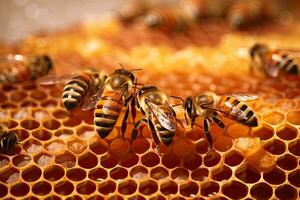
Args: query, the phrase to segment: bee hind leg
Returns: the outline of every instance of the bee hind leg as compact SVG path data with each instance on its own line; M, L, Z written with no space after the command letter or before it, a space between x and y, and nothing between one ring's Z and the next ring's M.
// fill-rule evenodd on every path
M216 115L212 115L211 118L220 128L224 129L225 127L224 123L222 122L220 118L219 119Z
M205 118L203 123L204 135L209 145L210 150L213 149L213 142L212 137L210 131L210 123L208 118Z
M127 121L129 113L129 107L128 105L122 122L121 129L122 138L125 139L125 134L127 127Z
M138 129L142 122L146 123L148 122L147 119L141 118L143 119L138 120L134 125L134 127L131 133L131 141L134 141L137 137L139 132Z

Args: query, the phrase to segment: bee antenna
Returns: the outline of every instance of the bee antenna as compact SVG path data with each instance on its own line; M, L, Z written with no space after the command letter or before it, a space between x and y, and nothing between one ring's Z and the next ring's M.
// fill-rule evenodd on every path
M117 64L123 69L125 69L124 65L120 63Z
M184 99L180 97L176 96L172 96L174 95L170 96L170 97L181 100L183 103L184 101Z
M139 71L144 69L138 68L129 70L130 72L135 71Z

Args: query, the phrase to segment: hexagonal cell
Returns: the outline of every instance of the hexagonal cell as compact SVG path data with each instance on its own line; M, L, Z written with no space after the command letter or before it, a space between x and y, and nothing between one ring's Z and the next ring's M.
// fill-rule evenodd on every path
M37 195L41 195L41 196L49 194L49 193L52 189L52 186L50 185L51 184L45 181L43 181L35 183L32 187L32 192Z
M212 167L218 164L221 158L220 154L219 154L216 152L212 152L210 153L206 155L205 154L204 161L205 166L210 167Z
M114 182L110 180L103 182L99 184L98 189L98 191L102 194L107 195L112 193L116 190L116 186L115 182Z
M205 182L202 186L201 184L201 193L202 195L207 197L212 196L218 193L218 192L220 188L220 186L215 182L211 181L206 183Z
M300 169L298 169L294 171L289 174L288 177L289 182L294 186L300 188Z
M80 166L81 167L86 168L84 169L89 169L94 167L98 165L98 158L92 153L88 152L78 158L78 163Z
M33 118L39 121L45 119L49 118L49 114L46 110L40 109L33 109L32 114Z
M68 195L72 193L74 189L74 187L72 183L68 181L62 181L58 183L54 186L54 190L56 194L57 193L59 195Z
M51 195L46 198L44 199L47 200L61 200L61 198L55 195Z
M73 168L69 170L68 170L66 175L67 175L68 178L73 181L80 181L86 178L86 171L80 168Z
M39 140L46 141L50 139L52 137L52 133L44 129L39 129L39 130L32 132L32 134L35 138Z
M11 110L12 109L16 109L19 107L17 105L10 103L3 103L2 105L1 103L1 108L4 109Z
M161 167L155 167L157 168L153 168L150 173L150 176L154 179L159 180L167 178L169 175L168 171L165 168Z
M132 147L131 147L134 152L138 154L140 154L144 153L149 149L150 145L150 143L144 138L139 138L135 140L134 140L132 144Z
M29 120L25 120L21 122L21 126L25 129L28 130L32 130L38 128L40 126L39 122L36 122L38 121L31 119L27 119Z
M23 154L18 154L20 155L15 156L12 161L15 166L17 167L21 167L25 166L31 162L31 157L27 155ZM1 164L0 166L1 168Z
M178 191L178 187L176 183L177 182L172 181L168 181L163 183L162 183L160 187L160 190L162 194L167 195L173 195L177 193Z
M159 164L160 160L160 158L157 154L153 152L150 152L146 154L141 157L141 161L145 166L149 167L153 167Z
M122 194L122 195L126 195L133 194L137 189L137 183L135 181L131 180L127 180L118 184L118 192Z
M238 123L234 123L230 125L225 129L225 130L228 136L232 138L245 137L249 136L251 131L251 128L242 124Z
M42 144L37 140L33 139L30 139L26 141L23 145L23 149L30 154L34 154L39 152L39 150L40 152L42 148Z
M6 101L8 99L5 93L1 92L0 93L0 101L1 103Z
M45 166L49 165L54 159L50 154L43 152L40 153L34 157L34 159L35 163L42 167Z
M280 112L276 111L270 111L272 112L265 113L263 116L263 120L268 123L272 125L277 125L281 123L285 118L284 114Z
M8 162L10 162L8 157L4 156L1 156L0 154L0 169L1 169L7 165L10 163Z
M52 108L56 108L58 103L54 100L43 100L41 103L41 105L42 107L51 109Z
M230 151L230 152L226 154L225 159L225 163L230 166L235 166L240 164L244 159L244 158L241 154L234 150Z
M106 156L102 156L100 162L103 167L107 169L115 167L118 163L118 161L116 157L111 155L104 155Z
M148 181L145 181L141 183L140 182L139 188L139 192L143 194L144 195L151 195L155 193L158 189L158 186L156 182L151 180L146 180Z
M206 179L208 177L209 173L208 169L204 168L199 168L199 169L192 171L192 172L191 176L193 180L198 181L202 181Z
M286 176L285 172L276 167L270 171L264 173L263 175L264 181L265 179L268 183L276 185L282 184L286 180Z
M195 147L194 143L186 138L175 138L177 139L173 141L172 146L173 153L177 156L181 158L184 157L186 157L194 153L194 149Z
M0 176L0 181L6 184L16 182L20 177L20 172L17 168L11 167L7 168L5 170L1 171Z
M291 140L297 137L298 132L297 129L291 126L284 126L283 128L279 129L276 133L278 137L284 140Z
M262 140L267 140L273 137L274 133L273 128L269 127L265 125L263 126L258 130L253 133L254 138L255 137L259 137Z
M28 168L23 171L22 172L22 177L24 180L28 182L32 182L37 180L41 177L42 173L41 169L38 167L34 165Z
M212 178L217 181L228 180L232 175L232 171L229 167L225 166L222 166L212 171Z
M61 125L59 121L52 119L53 120L48 120L43 122L43 126L47 129L51 130L55 130L59 128Z
M123 156L129 153L130 149L130 145L131 146L129 141L128 140L124 140L120 138L118 138L114 140L110 143L109 149L111 153L116 155L119 156Z
M87 147L87 145L86 141L82 140L78 138L73 138L67 142L68 149L73 152L73 153L78 154L82 153Z
M110 177L114 179L115 180L124 179L128 176L128 172L125 168L119 167L117 167L113 169L110 172Z
M280 155L284 153L286 149L285 143L280 140L276 139L275 139L270 142L268 142L265 146L264 144L264 149L271 153L275 155Z
M22 107L30 108L37 107L37 103L36 103L33 101L27 100L23 102L19 105Z
M82 182L76 186L76 189L79 194L83 195L87 195L92 194L95 190L96 192L96 185L91 181L86 181Z
M215 141L213 145L216 150L223 152L225 152L231 148L233 144L232 138L225 136L219 136L216 141Z
M272 187L265 183L260 183L253 185L251 188L250 193L253 198L258 199L266 200L270 199L273 193L273 191Z
M68 138L73 135L73 133L72 129L61 129L57 131L53 134L57 137L63 139Z
M40 101L38 100L42 100L46 98L47 96L48 95L44 92L39 90L34 90L30 95L30 97L34 99Z
M185 180L189 178L189 173L187 169L183 168L178 168L174 169L171 173L171 178L175 180L176 182L179 181L179 182Z
M126 155L126 157L122 159L122 160L118 163L122 166L126 168L129 168L136 165L138 163L139 159L139 157L135 154L128 154L130 155Z
M105 141L100 139L97 137L95 138L93 138L90 140L89 147L96 155L100 155L106 153L108 150L108 145Z
M30 190L30 188L28 184L24 183L18 183L16 184L10 188L10 193L16 197L22 197L28 194Z
M83 198L81 196L77 195L73 195L65 199L68 200L83 200Z
M167 156L163 156L162 159L162 164L166 167L170 169L174 168L178 166L180 166L180 159L177 157L173 155L165 155Z
M65 172L63 168L57 165L54 165L50 166L45 169L43 174L45 179L49 181L56 181L62 178L65 174Z
M91 179L95 181L101 181L105 180L108 176L107 171L104 169L100 168L96 168L90 171L88 176L90 180Z
M277 198L282 199L297 199L298 196L296 188L293 187L289 185L285 184L285 185L280 186L275 189L275 194Z
M183 162L184 167L185 167L190 170L194 170L198 168L202 163L202 157L200 155L196 154L193 156L191 156L184 159Z
M71 115L70 117L63 121L63 125L67 127L75 127L80 125L82 121L80 118L74 116L72 117Z
M146 200L143 196L139 195L136 195L129 197L128 200Z
M12 119L13 117L15 120L19 120L26 119L30 117L30 113L29 109L25 108L25 109L23 108L21 108L19 109L11 112Z
M195 197L199 191L199 185L194 182L190 182L186 183L182 185L181 184L179 190L180 194L186 197Z
M55 161L58 164L60 164L64 166L65 167L69 168L73 167L76 163L76 158L71 152L67 151L64 152L56 156Z
M246 183L255 183L261 178L260 173L260 172L255 169L251 167L246 165L246 166L241 167L238 169L237 169L235 173L236 177Z
M288 112L287 117L287 121L292 124L296 125L300 125L300 111L298 110L294 111L292 111Z
M88 139L96 135L97 134L94 129L94 127L88 126L81 126L77 129L76 134L80 137L86 139Z
M276 161L278 166L284 170L291 170L295 169L298 165L297 160L297 158L296 158L290 154L286 154L282 156L277 159L277 161Z
M300 156L300 141L299 139L294 142L290 143L288 147L289 151L290 152L294 155L296 156Z
M89 198L86 200L104 200L104 197L99 195L94 195Z
M141 179L145 178L148 174L148 172L147 168L146 168L142 166L135 166L135 167L131 169L130 174L131 177L135 179Z
M54 153L58 153L62 151L65 147L65 145L63 141L62 140L58 140L58 139L56 140L52 140L49 142L45 144L45 148L48 152L56 154Z
M205 154L206 153L209 151L209 147L206 141L202 139L201 141L200 139L200 141L196 143L196 151L201 154Z
M222 186L222 190L223 194L232 199L241 199L245 197L248 193L248 189L247 186L242 183L238 181L232 181L228 183L227 183Z
M4 185L0 183L0 196L1 198L6 196L8 194L8 190L7 186Z
M11 101L15 102L19 102L23 100L27 97L27 94L23 92L15 92L17 93L13 93L10 98L11 98Z

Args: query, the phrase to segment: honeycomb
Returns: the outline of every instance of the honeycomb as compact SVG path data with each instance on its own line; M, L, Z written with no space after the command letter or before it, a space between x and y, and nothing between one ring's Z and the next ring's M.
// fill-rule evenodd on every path
M121 117L112 133L104 140L99 138L93 128L93 111L82 112L79 108L70 112L61 105L62 84L47 86L32 82L16 85L0 85L0 121L17 134L21 143L8 155L0 155L0 199L7 199L125 199L135 200L192 199L300 199L300 84L299 80L275 79L248 75L248 58L243 49L253 43L252 33L257 33L256 29L245 32L233 32L220 20L207 22L194 27L186 33L168 35L158 31L145 29L136 23L126 28L113 19L105 22L87 22L74 28L49 34L41 34L28 37L15 46L3 44L0 50L1 54L10 53L32 54L37 53L47 53L53 57L57 74L64 73L71 68L77 71L89 65L110 72L121 63L131 68L140 67L144 69L136 73L140 83L157 85L168 94L184 97L208 90L218 93L239 92L252 92L259 95L259 99L249 103L259 117L259 126L253 129L225 120L227 127L224 131L212 124L212 132L215 151L212 155L208 153L208 145L203 136L201 123L192 130L188 126L183 129L179 126L174 142L168 147L161 145L161 156L157 151L147 127L141 125L139 137L130 144L130 130L133 126L130 118L124 140L120 138ZM271 45L279 45L292 47L299 46L298 38L300 26L295 22L289 25L268 24L259 30L262 34L256 37L254 41L263 41ZM176 107L178 117L182 119L182 108ZM176 100L170 99L171 103L175 104ZM293 33L289 30L293 25Z

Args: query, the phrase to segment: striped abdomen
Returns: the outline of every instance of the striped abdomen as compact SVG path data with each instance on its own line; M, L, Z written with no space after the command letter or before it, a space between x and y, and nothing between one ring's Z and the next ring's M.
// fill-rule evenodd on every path
M155 127L155 129L158 135L158 137L161 141L162 142L166 145L167 145L167 146L171 144L173 139L175 135L175 130L173 131L168 130L160 125L160 124L157 118L153 117L151 117L152 121Z
M228 117L241 123L248 126L253 127L257 126L258 122L257 123L257 118L253 111L244 103L232 97L222 96L219 102L217 107L221 109L224 112L228 114Z
M90 76L87 74L82 74L80 75L75 77L70 80L64 88L62 98L63 103L65 107L69 110L73 109L79 105L82 101L83 98L86 94L90 86L92 80Z
M101 138L104 138L109 135L110 131L111 132L115 125L121 112L124 103L124 99L121 97L119 92L115 91L107 91L103 93L103 94L100 101L97 104L94 114L94 120L95 128Z
M295 62L293 58L287 56L289 55L286 54L274 54L272 57L273 61L278 68L283 70L287 73L289 74L296 75L299 73L298 70L298 66L296 62Z
M22 64L18 64L14 65L7 64L6 66L0 66L0 83L19 83L31 80L31 73L29 67L26 66Z

